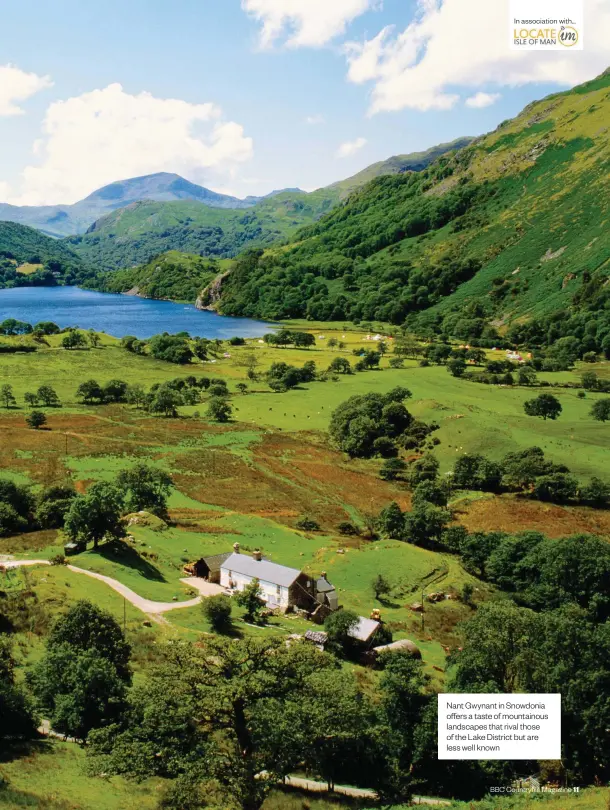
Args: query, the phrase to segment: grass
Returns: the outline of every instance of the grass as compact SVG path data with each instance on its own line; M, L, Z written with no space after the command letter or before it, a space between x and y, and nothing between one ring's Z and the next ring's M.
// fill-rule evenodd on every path
M316 382L282 394L271 393L264 382L248 382L248 394L233 393L234 422L221 426L201 418L206 403L182 408L180 419L155 418L127 406L84 406L76 401L75 390L81 380L94 376L102 383L116 377L146 386L187 374L223 377L234 393L238 382L246 380L244 354L254 353L261 373L278 359L298 366L311 359L323 370L340 353L352 360L352 349L372 346L362 331L331 331L326 324L315 324L316 346L312 350L272 349L256 340L219 352L218 362L177 366L124 352L114 338L103 335L100 349L67 352L59 347L59 337L49 337L49 346L31 355L2 355L0 383L10 382L21 405L24 392L48 383L57 389L64 407L47 410L49 430L33 431L24 427L24 408L0 410L0 467L4 475L38 488L71 479L81 492L93 481L111 479L141 458L170 472L176 487L169 502L172 525L161 532L140 524L128 528L135 540L86 552L72 560L77 566L114 577L145 598L163 602L192 596L180 581L184 562L229 549L238 541L245 551L261 548L270 559L318 575L324 570L339 590L341 604L365 616L377 607L398 637L410 637L421 647L428 671L440 681L445 659L443 648L459 645L459 622L471 614L468 607L448 600L428 607L422 629L420 616L409 609L427 588L457 593L467 580L473 583L481 600L491 595L488 589L465 573L455 558L394 541L367 542L339 535L337 525L346 520L362 527L392 499L408 509L411 497L403 483L380 481L378 460L350 460L329 447L325 436L332 410L349 396L407 386L414 394L408 406L418 418L438 422L440 443L434 450L445 474L462 452L481 452L497 460L508 452L539 444L554 461L566 463L578 477L605 476L610 438L608 427L589 419L589 410L596 394L579 400L575 390L553 389L565 408L557 423L525 416L522 402L536 394L530 388L486 386L453 378L444 367L422 367L408 360L403 369L389 369L387 356L380 370L338 377L337 381ZM464 494L453 504L458 519L473 530L539 528L554 537L585 530L610 536L610 517L607 512L550 506L520 499ZM30 572L50 610L81 593L106 606L122 621L123 599L105 585L59 568ZM49 558L61 550L63 542L60 532L37 532L0 540L0 554ZM190 608L169 613L171 631L190 638L209 630L200 608ZM384 604L375 601L369 584L380 571L393 583L392 593ZM308 534L295 530L298 519L313 516L322 531ZM551 381L578 381L583 366L571 372L543 375ZM294 632L298 619L277 620L269 632ZM327 348L331 334L346 344L343 350ZM143 616L128 605L133 626L141 627ZM610 370L608 362L593 367L601 377Z
M86 757L85 751L79 746L57 740L39 742L11 761L0 762L0 793L0 807L4 810L20 810L25 807L41 810L155 810L164 786L163 780L154 778L141 783L131 782L119 777L88 777L84 769ZM575 793L549 794L517 794L513 796L487 798L479 801L451 803L451 810L607 810L610 791L606 788L591 788ZM373 810L371 801L351 799L339 796L319 795L288 789L273 791L264 804L262 810ZM408 810L406 805L390 807L385 806L385 810Z
M39 743L32 752L10 762L0 762L0 775L10 783L8 788L0 788L0 807L10 810L25 807L43 808L47 810L152 810L158 806L160 780L148 780L141 784L128 782L120 777L96 778L86 776L84 772L85 751L77 745L56 740Z

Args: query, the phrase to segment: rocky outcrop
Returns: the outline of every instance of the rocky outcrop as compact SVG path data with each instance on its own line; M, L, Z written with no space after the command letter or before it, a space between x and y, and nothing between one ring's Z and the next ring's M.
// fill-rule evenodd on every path
M222 294L222 285L230 273L230 269L217 275L200 293L196 300L195 305L198 310L216 311Z

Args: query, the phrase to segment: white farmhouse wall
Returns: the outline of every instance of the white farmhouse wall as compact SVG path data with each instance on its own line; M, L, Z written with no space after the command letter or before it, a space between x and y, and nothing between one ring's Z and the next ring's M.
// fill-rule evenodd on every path
M264 598L267 604L285 607L289 607L289 589L284 586L277 586L276 584L260 580L260 587L264 594ZM222 567L220 581L221 586L235 590L242 590L251 583L253 578L249 576L232 572ZM230 583L231 581L234 586L232 589Z

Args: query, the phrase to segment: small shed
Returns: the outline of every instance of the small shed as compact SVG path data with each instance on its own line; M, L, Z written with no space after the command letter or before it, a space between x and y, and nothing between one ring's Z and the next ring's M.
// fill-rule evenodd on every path
M86 550L86 543L81 541L82 542L69 542L64 545L64 552L65 556L69 556L80 553Z
M358 619L358 624L349 630L348 635L360 643L365 648L371 648L375 636L380 627L380 622L360 616Z
M220 573L222 565L231 555L231 552L224 553L203 557L185 567L185 571L193 576L199 577L205 579L210 582L216 583L220 583Z
M304 635L304 637L308 642L312 643L319 649L323 651L328 640L328 634L323 631L307 630Z

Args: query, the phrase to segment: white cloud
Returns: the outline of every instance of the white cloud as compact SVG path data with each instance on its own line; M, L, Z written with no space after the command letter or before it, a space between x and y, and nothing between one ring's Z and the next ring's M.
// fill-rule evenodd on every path
M219 180L233 175L237 165L253 156L253 143L240 124L222 119L222 111L213 103L194 104L178 99L159 99L146 92L132 95L124 91L120 84L111 84L105 88L53 103L48 107L43 124L43 136L32 145L37 165L29 165L22 171L22 189L10 202L33 205L75 202L99 187L113 181L160 171L178 172L202 183L210 173Z
M465 100L465 105L471 108L484 108L492 105L501 97L501 93L491 93L479 92Z
M261 48L270 48L278 38L286 36L286 45L290 47L321 47L345 31L346 27L352 20L366 12L380 7L380 0L242 0L242 9L251 15L262 24L259 39Z
M359 137L352 141L344 142L339 147L336 154L338 158L345 158L350 157L356 153L366 145L367 141L364 137Z
M304 120L309 125L319 125L325 123L325 119L323 115L319 114L308 116Z
M11 191L11 187L8 183L4 181L0 181L0 202L4 202L9 199Z
M49 76L39 76L34 73L27 73L13 65L8 64L0 67L0 116L9 116L22 115L24 111L17 102L21 102L44 89L51 87L53 83Z
M607 65L610 34L610 4L605 0L584 0L586 24L584 51L564 53L510 50L506 4L497 0L419 0L416 15L404 31L396 33L391 26L384 29L375 37L362 43L350 42L345 47L348 60L348 79L355 83L374 82L370 114L410 108L422 111L451 109L458 101L460 88L473 88L491 84L513 87L530 83L548 82L570 87L602 72Z

